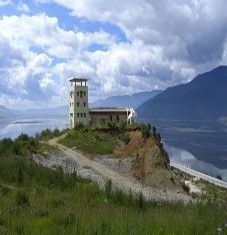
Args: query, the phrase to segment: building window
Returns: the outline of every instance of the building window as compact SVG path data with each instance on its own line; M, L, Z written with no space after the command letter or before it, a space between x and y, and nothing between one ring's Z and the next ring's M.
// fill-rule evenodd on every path
M70 92L70 97L73 98L73 92Z
M86 96L86 92L84 92L84 96Z
M86 117L86 113L84 113L84 117Z
M70 117L73 117L73 113L70 113Z
M84 102L84 107L86 107L86 102Z
M81 117L83 117L83 113L81 113Z
M77 96L79 96L79 92L77 92Z
M79 107L79 104L81 103L77 102L77 107Z
M118 114L116 117L117 122L119 122L120 121L119 116Z

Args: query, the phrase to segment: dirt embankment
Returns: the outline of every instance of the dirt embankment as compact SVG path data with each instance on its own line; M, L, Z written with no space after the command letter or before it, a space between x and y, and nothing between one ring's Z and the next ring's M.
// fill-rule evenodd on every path
M127 144L122 144L117 147L114 152L115 157L120 159L131 158L135 158L134 163L131 170L132 175L144 184L150 186L160 189L169 189L180 192L184 191L180 177L175 174L171 169L169 165L169 160L167 152L163 148L162 144L156 139L152 136L148 138L143 138L141 131L130 132L130 142Z

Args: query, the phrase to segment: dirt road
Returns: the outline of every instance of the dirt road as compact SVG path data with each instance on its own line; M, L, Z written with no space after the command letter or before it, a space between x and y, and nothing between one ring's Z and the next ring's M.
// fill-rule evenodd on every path
M58 143L59 138L56 138L49 141L49 144L56 147L62 151L65 157L69 158L75 162L78 167L79 171L79 175L83 175L84 171L88 173L91 180L94 181L103 187L103 185L100 181L106 182L109 180L111 180L113 188L114 189L120 190L126 193L130 192L135 195L143 194L143 195L146 200L165 201L169 201L173 202L180 201L186 203L192 202L191 197L185 194L183 194L166 190L165 191L157 190L153 188L149 187L145 187L137 181L129 177L123 175L110 169L98 162L89 159L79 152L66 147Z
M220 187L227 188L227 182L218 179L203 173L192 169L177 163L172 162L171 164L170 162L170 165L178 169L187 173L188 174L204 180L209 182Z

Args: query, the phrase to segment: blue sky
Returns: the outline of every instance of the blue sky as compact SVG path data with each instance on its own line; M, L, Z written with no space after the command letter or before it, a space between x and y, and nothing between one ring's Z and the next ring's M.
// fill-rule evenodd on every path
M215 1L207 0L162 0L158 1L150 0L103 1L99 0L36 0L26 1L0 0L0 104L9 107L30 107L59 106L67 103L68 89L68 78L72 76L84 76L89 78L89 97L90 101L114 95L130 94L135 92L162 89L190 81L195 75L227 62L227 16L225 12L227 4L224 0Z

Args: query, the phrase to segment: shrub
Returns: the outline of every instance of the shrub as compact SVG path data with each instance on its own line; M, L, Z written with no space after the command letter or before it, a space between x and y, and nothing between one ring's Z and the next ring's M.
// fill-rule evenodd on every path
M55 136L59 136L60 134L60 130L57 128L55 128L53 132L54 137Z
M217 179L222 180L222 177L219 175L217 175Z
M188 186L183 182L182 185L183 190L188 193L190 192L190 187Z
M126 144L128 144L130 142L130 138L129 133L120 133L118 136L118 138L124 142Z
M112 191L112 182L110 179L106 182L105 189L107 199L109 199Z
M139 210L144 211L145 209L145 203L142 192L139 194L138 204Z
M44 138L47 137L52 136L52 131L51 130L47 128L47 129L42 130L40 134L41 139L43 136Z
M55 218L55 223L60 226L64 227L68 227L73 225L74 223L75 225L76 218L74 214L70 213L68 214L61 216L63 215L59 215L59 217Z
M79 123L75 125L74 129L83 129L84 128L84 124L83 123Z
M19 135L15 140L16 141L23 141L24 142L29 141L30 138L27 134L23 133Z
M17 176L17 180L19 185L23 185L24 179L24 175L22 167L19 167L18 173Z
M151 135L151 129L150 131L151 125L149 124L150 125L146 124L140 124L140 129L142 133L142 136L145 138L149 138Z
M30 203L28 195L23 191L17 191L16 195L16 199L15 202L16 200L16 205L18 206L25 207L30 205Z
M11 191L11 189L7 186L2 186L1 191L2 195L4 196L8 195Z

